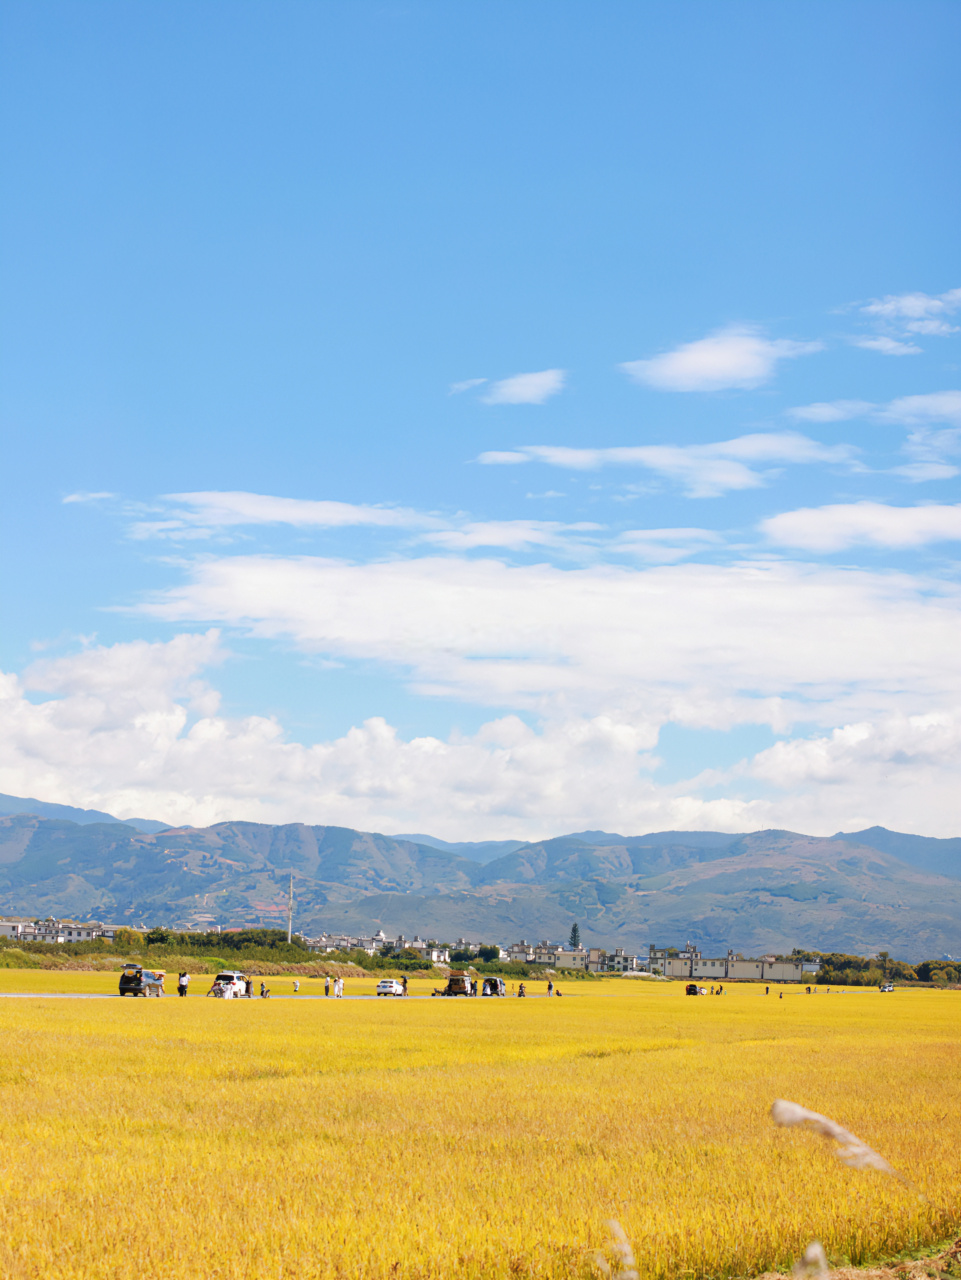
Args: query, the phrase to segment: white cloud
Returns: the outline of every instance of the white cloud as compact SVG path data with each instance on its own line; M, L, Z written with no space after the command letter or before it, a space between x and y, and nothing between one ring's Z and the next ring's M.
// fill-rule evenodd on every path
M354 504L335 501L298 499L245 492L203 491L164 495L159 520L137 520L131 527L131 535L138 538L162 537L187 538L207 537L222 530L243 526L286 525L302 528L340 528L352 526L368 526L392 528L426 528L442 526L445 522L437 517L405 508Z
M527 453L515 451L487 451L478 457L477 461L486 465L513 465L527 463L530 459Z
M751 434L726 441L702 445L656 445L603 448L579 448L533 445L508 452L489 452L479 455L478 462L489 465L516 464L527 460L572 470L593 470L610 465L644 468L682 485L690 497L714 497L727 491L762 487L768 476L755 468L758 463L802 464L820 462L851 465L854 451L844 445L826 446L796 432Z
M919 483L949 479L959 474L959 468L943 462L914 462L891 468L891 473L898 475L913 483Z
M474 378L452 383L449 388L449 394L459 394L488 382L486 378Z
M895 339L884 335L871 337L857 337L851 339L852 344L860 348L875 351L885 355L894 356L908 356L922 353L923 349L915 344Z
M882 420L898 424L923 426L935 423L943 422L961 426L961 391L955 390L908 396L895 399L881 409L878 415Z
M804 508L779 514L762 522L761 530L771 541L812 551L832 552L858 545L866 545L897 549L914 548L935 542L961 539L961 505L929 505L910 507L897 507L868 501L852 504L839 504L813 508Z
M488 404L540 404L563 389L566 379L566 372L561 369L549 369L542 371L515 375L506 379L493 383L489 391L482 399Z
M571 536L601 530L601 525L584 522L566 524L555 522L528 520L468 522L458 528L424 534L420 540L445 549L458 551L482 547L518 549L534 546L570 549L572 544Z
M926 427L919 427L910 433L902 449L913 460L907 464L892 468L893 472L915 483L952 478L959 473L959 468L947 462L947 458L961 451L961 428L957 427L937 430Z
M674 563L696 553L723 545L723 538L715 531L699 528L673 528L628 530L617 536L609 546L612 551L630 555L647 563Z
M822 819L828 813L846 815L833 829L859 830L879 822L878 814L887 815L881 824L895 830L927 831L946 836L958 833L956 778L961 767L961 714L956 707L913 716L897 715L847 724L834 729L829 735L779 743L756 756L748 765L748 774L787 793L774 806L792 828L803 830L815 804Z
M940 295L930 295L920 292L889 296L871 301L858 307L861 314L874 322L876 336L855 336L849 339L856 346L891 356L919 355L922 349L913 339L919 336L947 336L958 331L958 326L949 323L946 317L961 309L961 289L954 289Z
M944 316L953 314L961 308L961 289L954 289L939 295L929 295L922 292L917 292L900 295L889 295L881 299L875 299L859 308L863 314L894 324L908 332L930 335L945 335L957 331L957 326L946 323Z
M721 727L747 720L783 726L799 715L826 724L896 709L906 697L910 714L926 710L957 684L957 588L900 575L773 561L726 566L692 564L640 569L605 564L564 570L547 564L512 566L499 560L429 557L359 565L308 557L233 556L196 562L189 581L143 606L144 612L166 621L229 625L266 639L280 639L329 659L373 661L405 673L415 692L484 704L588 716L603 715Z
M830 402L819 402L786 410L789 416L799 420L824 423L847 420L865 415L877 407L870 402L859 400L839 400Z
M0 673L0 790L136 816L200 825L227 819L318 822L379 830L428 829L448 838L541 837L590 826L633 832L674 827L749 830L774 826L825 834L874 824L938 835L954 835L961 718L943 709L848 718L822 736L783 742L728 772L725 799L707 798L702 791L720 781L719 774L668 786L656 782L658 716L638 707L594 715L566 711L534 729L512 714L489 722L472 736L402 738L383 719L373 718L333 740L309 746L290 740L277 720L258 715L232 720L218 713L216 692L203 679L205 667L220 655L216 636L181 635L166 644L122 643L29 669L24 682ZM702 691L696 683L672 694L680 710L696 708ZM738 792L744 778L785 793L751 799ZM829 645L846 620L831 610L821 618ZM25 685L59 695L40 704L25 695ZM644 634L637 639L638 669L649 654ZM726 628L713 641L722 648L732 637ZM749 628L736 643L749 644ZM809 653L801 639L795 653ZM652 656L663 668L663 651Z
M652 358L622 363L620 367L634 380L659 390L676 391L713 391L733 388L748 389L756 387L769 380L780 360L812 353L821 349L821 343L767 339L751 327L730 327Z
M92 492L80 491L66 496L62 500L64 504L93 502L101 500L112 499L118 497L115 493L103 491L97 492Z
M947 479L959 474L959 468L946 460L961 448L961 391L950 390L896 398L885 405L855 400L841 400L800 406L786 411L796 419L829 423L863 415L881 423L915 427L902 448L912 461L890 469L891 473L916 483ZM946 429L935 430L933 425L941 423L956 424Z

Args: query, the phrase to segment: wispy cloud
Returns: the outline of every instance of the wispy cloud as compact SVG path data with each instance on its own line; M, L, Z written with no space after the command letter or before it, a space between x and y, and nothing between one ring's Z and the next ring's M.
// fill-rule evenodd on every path
M483 398L485 404L540 404L563 389L566 381L566 371L562 369L550 369L537 372L523 373L493 383L489 391Z
M62 500L64 504L93 502L101 500L113 499L117 497L115 493L103 491L97 492L91 492L81 491L66 496Z
M885 421L907 425L925 425L933 423L949 423L961 427L961 390L949 390L944 391L897 398L879 409L878 417Z
M890 356L902 356L919 354L923 351L914 339L923 336L943 337L959 331L958 326L950 323L946 318L961 309L961 289L952 289L940 295L931 295L921 292L887 296L857 305L858 312L872 322L875 332L874 336L855 336L848 339L856 346Z
M640 529L626 531L617 536L610 545L610 551L625 554L649 563L662 564L674 563L698 552L722 546L725 540L718 532L706 529L677 527L678 528Z
M838 400L830 402L818 402L789 409L786 413L797 420L824 423L847 420L865 415L877 407L873 403L861 400Z
M459 394L484 384L488 381L486 378L472 378L450 384L449 390L449 394Z
M420 541L449 550L460 551L483 547L519 550L534 546L569 549L572 537L601 530L601 525L589 522L566 524L557 522L525 520L467 522L460 527L421 535Z
M446 522L435 516L405 508L344 503L336 501L299 499L237 491L202 491L164 495L156 520L138 520L131 526L131 535L137 538L165 537L176 538L203 538L231 528L261 525L284 525L302 528L339 528L353 526L404 528L436 527Z
M885 404L853 399L844 399L827 402L819 402L787 409L787 415L797 420L826 423L861 417L870 417L884 422L910 426L946 423L961 426L961 390L947 390L897 398Z
M822 343L765 338L756 328L744 326L721 329L702 339L682 345L673 350L651 358L622 363L620 367L634 380L659 390L674 391L712 391L735 388L751 390L772 378L779 361L812 353L821 349Z
M643 468L682 485L689 497L713 497L728 491L762 487L770 476L756 469L756 464L771 463L793 464L822 462L851 465L855 452L847 445L826 446L796 432L753 434L714 444L677 446L673 445L629 446L597 449L530 445L511 451L493 451L481 454L477 461L487 465L515 465L527 461L536 461L571 470L594 470L610 465Z
M909 507L897 507L875 502L865 501L852 504L836 504L781 513L762 522L760 529L774 543L812 551L835 552L859 545L899 549L917 548L933 542L961 540L961 505L928 505Z
M958 331L958 326L947 323L945 316L955 314L961 307L961 288L950 290L940 295L931 295L921 292L916 292L899 295L888 295L880 299L874 299L860 307L861 313L896 325L909 333L942 336Z
M923 349L915 344L892 338L884 335L869 337L856 337L851 339L852 345L864 349L876 351L889 356L905 356L922 354Z
M477 521L462 513L447 517L405 508L356 505L333 501L296 499L240 492L205 492L164 495L155 521L136 520L130 532L138 539L163 538L182 541L198 540L241 528L272 525L317 530L367 526L407 532L410 540L457 552L484 547L518 550L539 546L567 551L586 545L585 536L603 529L601 525L585 522L567 523L526 519Z

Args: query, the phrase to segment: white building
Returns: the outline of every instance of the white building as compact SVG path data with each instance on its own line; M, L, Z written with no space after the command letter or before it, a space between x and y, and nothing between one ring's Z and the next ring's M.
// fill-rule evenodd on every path
M511 945L508 950L509 957L512 962L529 963L534 961L534 948L525 939Z
M802 961L780 960L773 956L766 956L759 959L747 959L730 949L725 957L706 958L689 942L684 950L670 957L667 950L650 945L650 965L659 968L665 977L705 979L709 981L740 980L769 981L801 981L803 969Z
M22 917L2 917L0 921L0 936L23 941L38 941L59 944L94 940L101 937L111 942L118 928L126 926L106 925L98 921L81 922L73 920L62 920L49 917L43 920L33 920Z

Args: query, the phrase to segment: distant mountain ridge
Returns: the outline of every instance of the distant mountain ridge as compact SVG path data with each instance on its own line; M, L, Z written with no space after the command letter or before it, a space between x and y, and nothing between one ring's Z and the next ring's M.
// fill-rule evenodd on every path
M452 941L460 936L501 941L566 937L575 919L586 942L638 950L650 943L694 940L706 950L731 946L749 953L790 950L794 946L861 952L884 949L910 960L961 951L961 839L937 840L873 828L828 839L775 830L751 833L659 832L632 838L593 830L537 842L498 841L454 844L425 837L417 840L337 827L236 822L148 831L112 819L76 821L21 812L0 817L0 912L73 915L198 927L283 921L289 872L295 873L296 925L302 932L402 930ZM489 860L462 856L461 850L476 849Z
M0 816L9 816L19 814L32 814L43 817L64 819L83 825L94 823L124 823L146 833L153 833L169 829L168 824L154 820L138 819L119 819L105 812L40 801L33 798L16 797L0 793Z

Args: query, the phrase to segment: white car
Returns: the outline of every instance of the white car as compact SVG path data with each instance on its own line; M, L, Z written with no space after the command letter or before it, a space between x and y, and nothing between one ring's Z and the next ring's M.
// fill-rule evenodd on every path
M229 999L244 997L246 990L246 975L238 971L221 971L216 977L213 985L208 995L212 995L218 998Z
M398 980L394 979L382 979L377 983L376 992L376 996L403 996L405 993L404 985Z
M895 989L893 983L885 983L880 986L880 992L885 993L892 993Z

